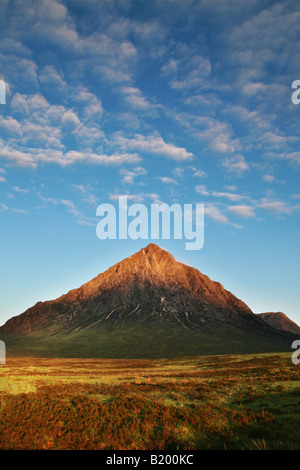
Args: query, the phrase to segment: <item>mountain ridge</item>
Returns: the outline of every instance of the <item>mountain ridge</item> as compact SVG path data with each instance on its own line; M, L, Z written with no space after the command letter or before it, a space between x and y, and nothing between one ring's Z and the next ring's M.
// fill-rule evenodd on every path
M266 312L257 314L256 315L268 324L272 326L277 329L295 334L296 334L300 335L300 327L283 313L284 312Z

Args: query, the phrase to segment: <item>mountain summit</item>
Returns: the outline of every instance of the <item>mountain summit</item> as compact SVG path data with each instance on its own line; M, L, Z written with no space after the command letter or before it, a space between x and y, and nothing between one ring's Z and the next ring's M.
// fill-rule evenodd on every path
M274 350L287 349L288 335L273 328L254 315L249 307L221 285L200 272L196 269L176 261L172 255L152 242L140 251L118 263L85 284L52 301L40 302L20 315L9 320L0 330L0 335L7 337L14 349L17 344L26 352L34 351L39 354L54 348L62 355L104 356L114 357L118 350L119 357L156 357L158 353L156 344L159 343L159 349L165 355L212 353L222 351L242 352L244 350Z

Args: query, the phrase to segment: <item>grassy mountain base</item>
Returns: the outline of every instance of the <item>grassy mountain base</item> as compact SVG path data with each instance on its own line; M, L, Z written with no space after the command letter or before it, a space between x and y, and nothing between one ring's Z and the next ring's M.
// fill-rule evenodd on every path
M277 335L275 331L273 336L266 336L253 330L244 330L228 325L207 325L200 330L189 330L176 325L144 325L120 325L111 330L100 328L69 332L68 331L45 335L45 331L32 333L28 335L19 337L9 335L4 338L7 349L7 356L63 357L76 358L122 358L126 359L143 358L170 358L184 356L228 354L236 354L290 351L292 341L287 334L287 340L283 336Z

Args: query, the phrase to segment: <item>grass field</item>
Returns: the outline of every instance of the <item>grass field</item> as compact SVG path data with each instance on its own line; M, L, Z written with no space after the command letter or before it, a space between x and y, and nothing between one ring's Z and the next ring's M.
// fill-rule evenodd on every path
M291 363L291 353L270 354L209 356L162 360L132 360L8 358L7 365L0 365L0 449L140 449L162 450L191 449L300 449L300 367Z
M237 327L233 325L211 321L206 323L199 329L190 329L184 328L180 325L163 323L131 324L123 324L110 328L101 325L96 328L86 328L78 331L62 330L58 327L58 332L51 327L48 331L44 329L24 335L0 335L5 342L10 356L35 357L97 358L116 359L120 358L133 359L145 359L174 358L180 356L195 356L227 354L248 354L289 351L291 350L292 337L272 329L272 333L264 334L264 330Z

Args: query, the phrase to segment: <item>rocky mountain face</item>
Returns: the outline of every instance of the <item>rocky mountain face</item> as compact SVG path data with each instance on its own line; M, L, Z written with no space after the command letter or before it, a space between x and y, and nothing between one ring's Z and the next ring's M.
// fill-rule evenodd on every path
M12 333L25 335L36 330L64 328L75 330L89 328L97 328L100 324L109 327L124 323L175 322L186 328L200 328L203 324L212 320L240 325L259 324L256 317L246 305L223 287L220 283L211 280L197 270L176 261L171 254L154 244L150 244L132 256L115 265L89 282L52 301L40 302L22 314L9 320L1 329L5 333Z
M294 338L291 334L274 328L252 312L249 307L221 285L195 269L176 261L171 254L154 244L150 244L135 254L115 265L85 284L52 301L40 302L20 315L12 318L0 329L0 338L6 341L8 351L14 355L32 355L56 357L87 357L132 358L175 357L179 355L223 354L280 351L290 350L291 343Z
M300 328L296 323L291 320L282 312L267 312L265 313L257 314L258 317L271 326L276 329L288 332L293 334L300 335Z

